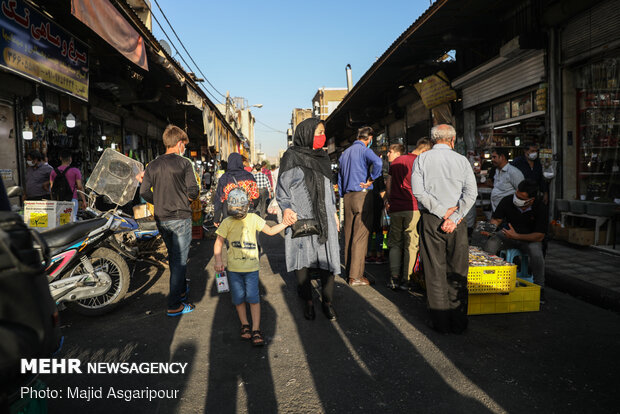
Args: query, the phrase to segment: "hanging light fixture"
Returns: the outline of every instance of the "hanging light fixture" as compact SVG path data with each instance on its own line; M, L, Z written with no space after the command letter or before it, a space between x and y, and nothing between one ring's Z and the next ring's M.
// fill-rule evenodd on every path
M22 138L25 140L32 140L33 138L33 132L29 125L28 121L26 119L24 127L22 130Z
M101 137L102 141L105 141L107 139L106 135L102 135Z
M66 124L67 128L74 128L76 124L76 119L74 115L72 114L71 109L71 100L69 97L69 113L66 118Z
M66 118L66 124L67 128L74 128L76 124L76 120L75 116L71 113L69 113Z
M44 110L43 109L43 104L41 100L38 97L34 99L32 103L32 113L36 115L42 115Z
M38 85L36 85L36 96L32 103L32 113L36 115L42 115L44 111L43 104L39 97L38 89Z

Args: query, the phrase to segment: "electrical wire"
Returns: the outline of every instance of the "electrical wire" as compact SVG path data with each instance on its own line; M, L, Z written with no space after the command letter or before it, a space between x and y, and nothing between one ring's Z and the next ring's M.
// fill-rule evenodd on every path
M190 70L192 69L191 65L185 60L183 56L170 38L163 26L152 11L150 7L146 2L145 4L146 6L151 14L151 15L156 22L158 26L159 26L163 33L170 43L170 44L174 49L176 53ZM205 91L213 98L215 102L221 103L219 99L212 92L205 88ZM209 84L211 84L210 81Z
M256 118L256 122L262 124L264 126L265 126L275 132L286 134L288 133L286 132L282 131L272 127L271 126L266 124L262 122L257 119Z
M194 60L191 55L188 51L178 35L170 22L160 6L157 0L154 0L157 6L163 17L166 21L185 52L186 52L189 58L194 64L198 70L198 71L203 77L206 81L218 94L224 98L227 97L219 91L207 78L198 65Z

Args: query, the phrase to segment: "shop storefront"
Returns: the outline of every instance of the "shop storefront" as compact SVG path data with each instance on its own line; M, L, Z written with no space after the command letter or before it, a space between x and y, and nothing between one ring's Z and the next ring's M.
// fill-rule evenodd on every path
M620 10L618 1L605 1L569 21L561 31L562 76L563 82L562 98L564 143L563 147L564 169L564 177L563 188L564 198L591 201L613 201L620 198L620 35Z
M80 166L84 161L79 152L83 137L87 135L86 108L89 78L88 63L88 46L60 27L49 17L23 1L16 0L2 3L0 10L0 25L3 35L0 39L0 49L4 51L0 57L0 143L3 150L0 156L0 168L7 185L23 184L25 180L25 153L35 149L47 156L51 165L59 165L59 152L65 148L73 151L74 165Z
M452 84L455 88L462 90L463 132L468 156L472 164L480 188L479 192L483 197L481 204L484 210L490 211L490 203L488 198L493 170L491 159L492 148L502 147L509 153L509 161L523 154L529 144L534 144L540 147L541 160L548 169L551 165L551 137L549 133L547 104L548 88L546 81L545 52L540 50L504 52L515 57L500 56L465 74L454 80Z
M620 0L610 0L599 3L567 21L559 30L559 75L561 79L560 94L561 98L562 160L562 199L558 201L557 216L565 228L569 227L574 234L584 235L582 244L598 245L613 249L618 249L620 189L620 34Z

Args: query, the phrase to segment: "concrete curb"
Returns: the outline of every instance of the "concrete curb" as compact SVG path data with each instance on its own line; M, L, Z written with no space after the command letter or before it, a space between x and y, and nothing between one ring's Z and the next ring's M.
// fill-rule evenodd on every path
M578 278L573 277L554 270L548 267L545 270L545 282L548 286L560 291L568 293L576 297L579 297L588 302L600 307L618 312L620 312L620 293L607 289L602 286L584 281Z

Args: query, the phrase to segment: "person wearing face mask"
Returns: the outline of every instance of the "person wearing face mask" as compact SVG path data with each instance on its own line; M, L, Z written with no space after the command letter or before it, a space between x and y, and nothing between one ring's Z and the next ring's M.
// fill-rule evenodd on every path
M343 152L339 159L340 169L338 177L338 188L340 196L344 201L345 263L349 286L366 286L370 284L364 275L368 238L373 219L373 199L372 195L373 183L382 173L382 160L370 149L374 133L372 127L366 126L358 129L357 140Z
M512 165L508 162L509 156L508 149L501 147L493 148L491 159L492 163L495 168L495 174L493 178L493 188L491 194L491 201L492 211L495 211L500 201L506 196L514 194L518 185L524 178L524 177L520 170Z
M463 219L474 205L477 195L477 186L475 177L468 159L454 151L456 132L452 126L444 124L432 127L431 136L434 143L433 148L419 155L414 162L411 183L411 188L422 214L420 230L420 251L427 291L427 297L430 319L428 323L431 328L442 333L464 333L468 324L467 311L468 305L467 277L469 266L469 248L466 223Z
M340 250L338 237L339 225L332 182L331 162L327 153L323 148L326 140L324 122L315 118L310 118L301 122L295 129L293 144L284 154L281 160L276 190L276 200L283 213L283 221L294 225L285 230L285 256L287 271L296 273L298 284L298 294L304 301L304 317L309 320L315 319L311 282L311 269L318 269L321 278L322 294L322 310L327 319L336 320L336 314L333 306L335 275L340 274ZM299 220L308 220L316 230L294 238L295 223Z
M543 195L543 201L547 206L548 202L549 183L544 179L543 172L543 167L539 157L539 148L538 144L531 142L533 143L526 144L524 154L514 159L512 165L521 171L525 179L529 179L534 181L539 185L539 190Z
M199 188L194 169L191 161L183 156L189 141L186 133L178 127L173 125L168 125L163 134L163 142L166 147L166 153L160 156L148 164L144 172L137 177L142 183L140 192L141 198L154 205L154 214L158 229L167 248L169 257L170 281L167 309L167 316L179 316L194 310L194 305L188 302L189 287L186 280L186 273L187 261L191 239L191 218L192 212L189 204L199 196Z
M53 168L43 161L44 156L37 150L33 150L27 153L26 186L26 200L41 200L50 198L50 175L53 170Z
M541 286L541 301L544 302L544 298L545 270L543 251L543 241L547 232L547 219L546 208L542 201L537 197L538 191L538 185L534 180L527 179L519 183L516 193L503 198L494 212L490 223L502 228L486 242L485 251L495 254L504 249L516 248L529 255L529 263L535 283Z

